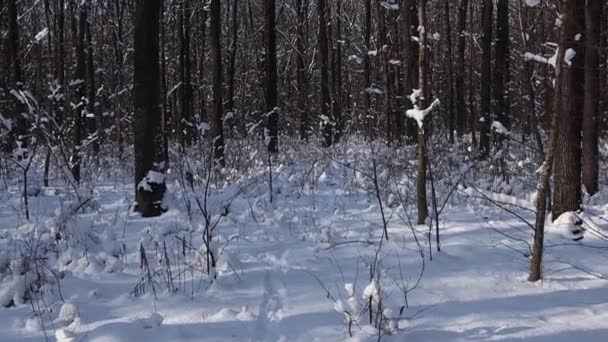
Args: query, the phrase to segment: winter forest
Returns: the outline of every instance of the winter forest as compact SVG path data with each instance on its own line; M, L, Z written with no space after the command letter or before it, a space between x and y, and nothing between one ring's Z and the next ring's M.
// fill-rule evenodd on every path
M608 329L608 0L0 0L0 341L136 341L607 341Z

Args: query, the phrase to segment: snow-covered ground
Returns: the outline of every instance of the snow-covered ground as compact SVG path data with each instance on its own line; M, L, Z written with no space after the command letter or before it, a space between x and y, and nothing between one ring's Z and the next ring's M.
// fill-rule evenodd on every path
M532 231L522 220L486 200L490 198L532 223L533 185L514 178L510 186L483 185L479 177L472 176L453 193L440 217L441 252L436 252L434 222L430 261L427 226L409 225L408 216L415 221L413 162L377 157L381 207L374 187L372 153L363 147L326 156L316 152L285 154L273 164L273 203L270 199L267 169L263 161L244 170L224 173L220 181L212 178L207 207L214 230L213 250L217 259L216 278L208 276L202 235L205 224L196 200L204 206L204 179L195 181L194 192L175 169L169 177L168 212L158 218L144 219L131 212L133 186L130 176L100 176L87 182L93 193L80 195L91 200L73 215L76 198L66 185L45 188L30 198L31 221L25 222L16 178L0 194L0 304L11 307L0 309L0 341L61 341L377 341L379 333L369 323L369 312L365 309L370 297L381 301L384 323L382 340L407 341L521 340L532 341L605 341L608 337L608 283L601 275L608 275L608 196L604 193L590 199L584 222L590 225L582 241L574 242L558 227L548 227L543 282L531 283L526 280ZM460 174L446 170L437 185L440 205ZM36 282L35 274L45 275L44 287L23 303L23 287ZM387 224L388 240L383 240L382 208ZM375 265L375 287L370 285L370 265ZM387 162L405 166L397 172L386 166ZM346 316L353 320L350 338ZM410 149L399 158L413 159ZM466 161L462 161L457 169L466 170Z

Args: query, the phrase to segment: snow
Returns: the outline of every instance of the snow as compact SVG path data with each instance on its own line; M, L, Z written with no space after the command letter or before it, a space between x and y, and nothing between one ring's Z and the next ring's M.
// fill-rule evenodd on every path
M381 6L388 10L392 10L396 11L400 9L399 4L395 3L392 3L388 1L383 1L379 4L381 4Z
M549 58L544 57L539 55L528 52L524 54L524 61L534 61L552 66L555 70L557 63L557 58L559 53L559 49L555 49L555 53ZM569 67L572 65L572 61L576 55L576 51L571 48L566 50L564 57L564 61Z
M493 131L499 134L507 136L510 135L510 132L501 122L497 121L493 121L491 127Z
M380 184L392 184L390 164L405 168L395 182L404 192L414 188L415 149L408 146L391 152L363 140L339 146L335 157L311 144L286 140L284 149L273 164L274 203L269 203L267 164L262 161L240 170L226 170L226 178L213 181L208 204L214 223L219 217L222 206L231 208L215 228L214 249L218 255L217 280L199 271L204 219L196 212L190 221L186 201L191 198L182 193L177 169L164 177L172 204L162 217L146 219L130 211L133 195L132 175L110 160L104 174L95 181L93 194L96 204L68 216L75 197L59 179L31 200L32 223L25 222L20 213L19 181L9 179L9 188L0 192L0 304L15 303L9 308L0 307L0 341L45 341L45 330L50 340L65 341L378 341L377 330L368 322L367 301L382 302L382 314L386 319L382 341L483 341L506 340L543 341L604 341L608 330L608 282L593 275L608 274L603 238L591 234L591 230L606 234L608 225L599 218L608 215L605 191L586 202L586 213L566 213L547 227L543 283L526 282L532 230L519 219L489 203L485 198L507 205L528 221L533 222L535 188L516 176L507 185L477 172L458 188L440 218L442 252L433 251L433 261L428 258L427 226L409 226L405 214L415 215L415 202L389 209L388 241L384 240L380 252L379 273L370 281L369 272L382 239L381 216L369 174L372 155L380 161L378 176ZM25 293L36 278L17 262L17 255L34 241L49 241L57 230L67 237L51 243L53 250L44 256L45 265L56 274L46 273L48 284L40 290L40 316L35 315ZM469 165L459 156L452 156L459 169L436 170L438 193L445 195L454 183L453 175ZM155 293L150 287L136 295L132 292L142 279L140 244L154 275ZM577 224L577 218L585 220L585 242L575 243L561 232ZM420 241L425 258L424 275L414 289L422 264L413 233ZM170 268L174 281L171 287L163 280ZM243 143L242 156L256 151ZM183 255L183 239L194 246ZM347 327L348 320L354 322L350 339ZM407 287L407 307L401 287ZM152 181L161 179L161 174L149 177ZM204 156L192 156L193 164ZM166 244L168 260L162 252ZM523 154L513 159L524 160Z
M45 28L35 35L35 39L38 43L47 37L49 33L49 31L47 27L45 27Z
M526 5L530 7L535 7L539 5L541 1L542 0L525 0Z
M564 56L564 60L567 65L570 66L572 65L572 61L576 55L576 51L574 49L570 48L568 49L567 49Z
M12 122L11 120L6 118L0 113L0 122L1 128L9 131L12 130Z
M418 105L418 99L422 97L422 93L420 89L414 89L408 98L415 107L406 111L406 116L415 120L421 130L424 126L424 121L425 117L431 113L436 106L440 105L440 101L437 99L434 100L429 107L424 109L420 109Z
M152 191L152 189L151 185L156 184L163 184L165 180L165 176L162 172L154 171L156 170L151 170L145 175L147 176L143 178L138 185L138 188L142 189L146 191Z

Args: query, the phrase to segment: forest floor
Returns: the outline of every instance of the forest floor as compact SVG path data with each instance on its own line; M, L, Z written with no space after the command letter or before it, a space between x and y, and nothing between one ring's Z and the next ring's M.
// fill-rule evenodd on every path
M583 218L588 228L582 241L574 242L558 226L547 226L544 280L535 284L526 281L533 230L523 221L533 222L534 183L518 186L517 179L497 187L492 175L485 184L477 175L457 185L458 171L445 171L438 185L439 203L447 202L439 221L441 252L437 252L434 221L429 247L428 225L410 225L408 216L415 222L412 163L394 178L390 168L375 168L380 191L375 193L373 164L352 162L370 155L359 151L346 151L342 160L290 153L273 164L273 199L271 203L265 163L254 164L245 172L224 173L221 180L210 185L206 208L214 228L212 249L217 260L216 277L208 276L202 234L206 225L196 199L205 207L204 179L190 190L175 171L168 179L167 212L162 217L145 219L132 212L133 186L130 176L100 176L87 182L92 193L79 195L91 201L74 211L77 199L67 185L32 190L29 221L25 221L18 180L9 181L0 193L0 303L9 308L0 308L0 341L85 341L376 341L380 332L370 325L367 294L382 301L382 341L482 341L505 340L548 341L606 341L608 333L608 263L608 194L604 192L587 200ZM374 265L379 280L370 286L370 265ZM383 240L382 211L387 223L388 240ZM352 317L351 338L345 317ZM24 296L24 287L37 290ZM452 183L457 189L447 198ZM467 169L464 160L456 170ZM33 284L40 278L44 285Z

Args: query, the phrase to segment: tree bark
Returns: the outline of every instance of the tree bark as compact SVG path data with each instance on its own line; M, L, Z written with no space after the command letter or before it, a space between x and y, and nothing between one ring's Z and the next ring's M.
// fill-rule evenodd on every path
M330 86L329 81L329 55L326 11L326 4L325 0L317 0L317 5L319 24L319 35L318 39L319 43L319 59L321 78L320 93L321 125L323 130L324 146L329 148L333 142L331 111Z
M75 106L73 110L73 144L71 166L72 176L77 183L80 183L81 156L84 137L84 121L87 116L86 95L86 58L85 49L87 13L87 3L83 1L80 5L77 33L76 52L76 64L73 83L74 85L74 97L73 102Z
M296 7L298 15L298 19L296 43L297 52L296 57L296 80L298 93L297 100L297 107L300 113L300 138L303 140L308 140L310 129L308 99L308 79L306 65L306 51L307 41L306 36L308 29L308 10L309 0L296 0Z
M134 141L136 204L135 210L145 217L158 216L163 213L162 202L166 187L164 182L163 143L161 124L161 113L159 104L160 94L159 53L159 28L161 0L136 0L135 4L134 49L134 80L133 91L134 113Z
M490 147L490 141L491 113L492 109L491 102L491 85L492 47L493 25L493 0L483 0L482 7L482 27L483 33L481 43L482 54L481 77L481 112L479 125L480 129L479 147L480 157L485 158L489 155Z
M364 66L364 87L363 91L364 101L364 120L366 127L366 135L371 140L374 136L374 124L375 122L374 117L371 112L371 97L368 91L371 86L371 59L369 53L371 50L371 21L372 17L371 8L371 4L372 0L364 0L365 11L364 12L364 37L365 50L363 54Z
M560 49L567 51L571 49L577 54L563 67L561 82L561 95L556 92L555 96L562 98L560 107L554 109L559 111L557 125L558 133L555 160L554 191L553 211L552 220L557 219L563 212L576 211L580 209L581 201L581 110L584 106L582 99L582 90L584 86L583 76L584 60L584 48L580 41L576 41L576 36L584 26L584 2L572 0L563 0L559 13L564 13L567 19L563 21L563 26Z
M99 153L100 147L100 137L97 130L98 125L98 121L96 101L96 94L97 90L96 86L95 77L96 72L95 69L94 50L92 38L91 25L87 20L86 25L87 62L88 101L88 112L86 118L87 128L89 139L92 139L92 143L93 151L95 154Z
M265 18L266 50L265 61L265 106L267 118L267 124L266 129L267 137L267 148L269 153L278 153L278 105L277 82L277 62L275 16L275 0L264 0Z
M462 0L458 10L458 42L456 62L455 85L455 116L457 136L461 137L464 134L467 120L467 113L465 99L465 61L466 39L466 30L467 18L468 0Z
M546 217L548 197L550 190L550 181L553 167L558 161L554 159L556 155L556 148L559 147L558 138L559 120L562 120L564 115L567 115L572 102L571 90L572 74L571 68L564 63L565 52L570 45L573 38L573 8L577 0L564 0L564 4L565 8L560 9L564 19L561 29L559 48L556 61L555 89L553 107L553 114L551 119L550 138L545 155L538 187L538 194L537 198L534 240L528 280L534 282L542 279L542 261L544 249L544 228Z
M418 88L419 78L419 52L420 48L419 43L410 38L417 36L418 22L417 0L405 0L405 6L401 15L404 21L406 41L405 48L405 56L404 60L406 77L405 78L405 92L402 96L407 97L414 89ZM406 121L406 128L407 142L412 143L416 142L418 138L418 126L415 120L408 118ZM404 109L414 108L410 105Z
M234 0L232 10L232 39L230 45L230 59L228 63L228 91L226 103L227 111L231 112L235 112L235 85L236 63L236 58L238 43L238 33L239 29L238 10L239 0Z
M213 150L213 159L215 165L225 166L224 151L223 114L223 75L221 43L221 0L211 0L210 17L210 39L213 74L213 111L211 115L211 127L210 131L212 140Z
M426 0L418 0L419 42L420 42L419 63L419 88L422 95L420 99L419 107L423 109L427 108L429 104L430 93L428 86L428 57L427 34ZM428 207L426 189L426 185L427 175L426 177L428 159L427 152L427 137L425 129L426 124L423 120L423 126L419 128L418 137L418 147L417 156L418 160L417 171L417 196L418 224L424 224L428 216Z
M510 105L509 100L509 91L508 86L510 78L509 44L510 46L509 35L509 0L498 0L497 7L497 24L495 48L495 62L493 83L494 111L497 120L506 127L510 129L509 110Z
M332 59L332 101L333 143L337 143L340 139L342 127L342 35L342 21L341 17L342 13L342 0L336 0L335 37L333 40Z
M585 34L585 89L583 121L582 162L582 181L586 190L591 196L598 192L599 157L598 144L599 109L600 89L601 85L600 78L600 66L601 26L601 22L603 10L603 0L587 0L585 10L585 23L586 27Z
M447 90L448 98L447 104L448 106L447 110L448 118L448 136L450 143L454 143L455 120L456 120L454 112L454 76L452 58L452 35L450 7L450 0L444 0L445 27L446 33L447 56L445 56L447 64L447 84L448 92Z
M180 98L181 119L180 122L180 144L185 148L190 146L194 137L193 131L194 129L194 123L192 119L193 107L193 103L192 99L193 95L191 69L190 42L191 44L190 25L191 9L190 0L182 0L181 9L179 16L179 30L180 52L179 59L181 87Z

